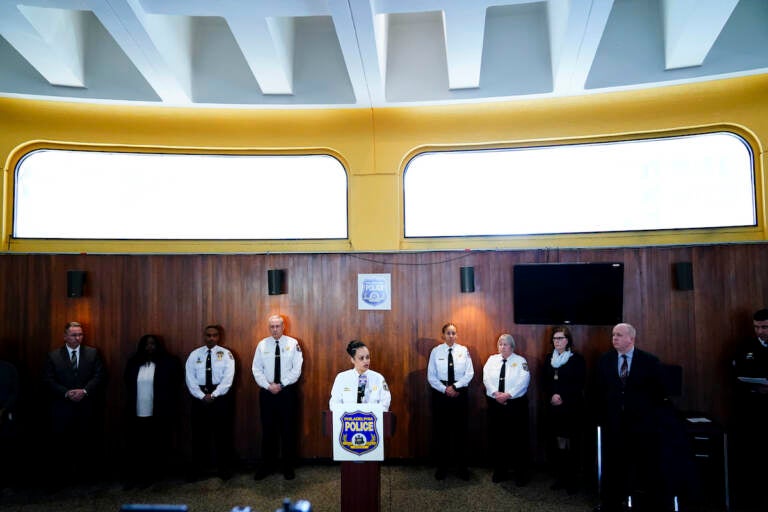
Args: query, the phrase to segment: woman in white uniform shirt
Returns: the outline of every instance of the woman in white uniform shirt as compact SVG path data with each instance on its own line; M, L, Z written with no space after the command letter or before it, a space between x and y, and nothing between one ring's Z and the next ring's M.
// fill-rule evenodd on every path
M455 466L457 475L463 480L468 480L470 476L467 467L468 424L469 412L468 387L474 375L472 360L466 347L457 343L458 335L456 326L452 323L446 323L442 328L443 343L432 349L429 359L427 377L432 390L433 450L437 468L435 474L436 480L444 480L451 463Z
M488 409L489 444L492 448L493 468L492 482L500 482L507 479L510 466L515 469L515 482L519 487L524 485L529 481L530 461L529 423L528 401L526 395L530 379L530 374L526 359L514 353L515 339L509 334L502 334L497 341L498 353L490 356L483 369L483 380L486 390Z
M387 383L382 375L370 369L370 351L362 341L354 340L348 343L347 350L354 368L337 374L332 389L329 404L331 408L336 404L349 403L380 403L385 411L389 409L391 396Z

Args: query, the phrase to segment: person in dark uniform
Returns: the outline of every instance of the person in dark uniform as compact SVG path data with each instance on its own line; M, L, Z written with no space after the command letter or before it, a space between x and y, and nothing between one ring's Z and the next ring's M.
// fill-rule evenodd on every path
M738 506L753 507L757 510L766 510L768 506L768 496L765 491L765 471L756 468L762 467L768 459L768 447L763 439L768 431L768 309L761 309L753 314L753 327L755 335L741 343L737 349L732 361L734 380L734 412L733 416L734 466L736 472L734 480L734 500Z
M48 390L51 401L51 413L52 443L51 452L59 467L52 469L54 475L62 474L66 477L91 478L99 474L100 468L97 459L103 451L101 446L102 430L98 425L100 409L102 405L101 396L106 377L101 357L97 349L83 345L84 333L82 325L77 322L70 322L65 325L64 334L65 346L48 353L44 369L44 382ZM72 455L73 446L77 447L77 456Z
M458 336L456 326L452 323L447 323L442 328L442 338L445 342L431 350L428 365L428 381L432 389L433 449L437 466L435 476L436 480L443 480L446 476L449 464L455 462L457 474L462 480L469 480L469 472L467 468L466 449L468 442L468 420L469 414L468 387L474 375L473 363L467 348L457 343Z
M515 469L514 477L516 485L525 486L530 479L530 463L529 417L527 392L530 381L530 373L526 359L514 352L516 345L514 338L509 334L502 334L497 341L498 353L490 356L483 367L483 380L486 390L486 399L488 406L489 448L492 453L493 474L492 480L495 484L509 478L508 472L511 466Z
M584 414L584 391L586 376L586 366L584 358L573 350L573 340L571 332L567 327L562 326L553 328L552 335L553 351L545 357L541 380L545 405L548 450L555 475L555 480L551 487L554 490L565 488L569 494L575 493L579 483Z
M282 316L274 315L268 319L270 336L260 341L255 352L252 367L253 376L260 389L259 397L262 429L262 463L254 475L254 479L260 480L273 472L278 458L278 446L282 451L282 471L285 479L290 480L295 478L296 453L299 398L296 384L300 378L303 361L303 355L297 340L284 334L284 320Z
M232 353L218 344L222 341L222 328L217 325L208 325L204 330L205 345L192 351L186 362L185 369L187 387L193 399L191 417L193 459L188 479L193 480L205 475L209 470L216 469L220 477L225 480L231 477L234 460L233 439L234 404L231 389L235 373L235 361Z
M181 396L182 370L179 360L166 352L162 341L157 335L147 334L140 338L136 352L127 362L124 376L126 395L126 426L127 450L126 487L146 485L163 476L169 467L174 429L179 418L179 404Z
M656 356L635 347L636 331L632 324L620 323L613 328L612 339L614 349L600 357L597 368L597 400L598 422L602 431L602 451L601 504L595 509L604 512L620 511L628 497L633 496L636 506L638 501L644 501L649 510L665 510L665 484L661 475L661 460L660 417L667 398L660 362ZM638 500L639 491L645 495L645 500Z
M18 371L14 365L9 362L0 360L0 451L3 455L3 461L0 465L0 490L11 486L17 482L19 468L18 463L18 433L16 410L20 394L20 383Z

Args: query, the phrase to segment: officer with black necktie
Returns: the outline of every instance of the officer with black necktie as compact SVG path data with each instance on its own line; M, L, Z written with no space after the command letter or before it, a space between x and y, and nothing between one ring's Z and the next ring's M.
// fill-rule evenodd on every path
M530 373L526 359L514 352L516 346L514 338L509 334L501 334L497 343L499 353L490 356L483 368L483 381L485 386L488 409L489 439L489 448L492 454L493 472L492 481L496 483L507 480L510 467L515 469L514 479L517 486L525 486L530 478L530 454L528 402L526 394L530 380Z
M262 479L274 471L278 461L278 447L282 450L282 471L285 479L290 480L295 479L295 468L297 457L298 390L296 384L300 377L303 361L303 355L297 340L284 334L284 318L279 315L272 315L268 321L270 336L261 340L257 346L253 359L252 370L255 381L260 387L259 399L262 430L262 463L253 475L256 480Z
M231 477L234 460L233 437L234 405L231 389L235 373L235 363L233 354L227 349L219 345L222 341L222 328L217 325L208 325L204 330L205 345L192 351L187 360L185 367L186 385L193 398L191 414L191 423L194 459L190 469L189 479L193 480L203 476L211 470L216 470L221 478L226 480Z
M451 463L455 465L457 475L463 480L469 479L466 456L466 447L468 443L468 387L474 375L473 363L468 350L465 346L456 343L458 335L456 326L452 323L447 323L442 328L442 338L444 342L432 349L429 359L427 377L432 390L433 450L437 466L435 476L436 480L444 480Z

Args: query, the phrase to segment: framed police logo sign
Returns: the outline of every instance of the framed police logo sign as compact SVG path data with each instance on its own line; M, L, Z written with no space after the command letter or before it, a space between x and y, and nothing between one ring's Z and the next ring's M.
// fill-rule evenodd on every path
M349 461L382 461L384 452L383 439L380 434L383 428L383 409L380 404L353 404L337 404L332 407L333 415L333 444L334 460Z
M358 274L358 310L391 310L391 274Z

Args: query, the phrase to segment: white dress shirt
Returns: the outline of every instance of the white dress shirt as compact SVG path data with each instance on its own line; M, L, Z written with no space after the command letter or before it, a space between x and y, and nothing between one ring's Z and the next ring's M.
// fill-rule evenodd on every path
M433 348L430 354L428 366L428 381L431 387L444 394L447 386L442 382L448 380L448 350L452 348L452 352L454 367L454 388L457 389L468 386L474 375L473 364L468 349L464 346L454 343L452 347L448 346L446 342Z
M523 357L513 353L506 361L505 380L505 392L509 394L511 399L518 398L526 394L528 386L530 382L530 374L527 362ZM493 398L494 393L498 391L499 379L503 360L501 354L494 354L489 357L483 368L483 381L486 388L486 396Z
M211 350L212 383L218 387L210 394L215 397L226 395L232 385L235 372L235 363L233 355L228 349L215 345ZM199 386L205 386L205 372L208 347L204 345L192 351L186 362L185 369L185 379L188 390L196 399L202 399L205 395Z
M340 373L336 377L331 392L331 397L329 403L331 409L335 404L350 403L357 403L358 382L360 374L353 368ZM383 376L377 372L370 369L363 373L367 379L367 383L363 400L364 403L377 403L381 404L384 410L389 410L391 400L391 396L389 388Z
M139 368L137 378L136 399L137 397L136 410L137 417L153 417L154 379L155 369L155 363L150 361Z
M296 383L300 377L303 361L303 355L297 340L289 336L284 335L279 338L281 385L286 386ZM274 383L275 345L275 339L270 336L260 341L256 348L252 365L252 371L255 381L261 388L268 389L270 383Z

